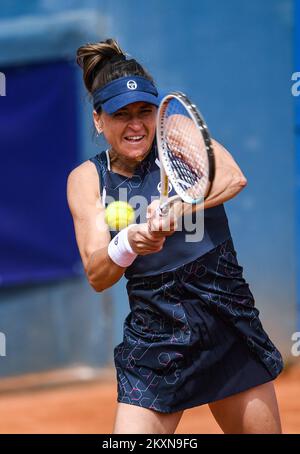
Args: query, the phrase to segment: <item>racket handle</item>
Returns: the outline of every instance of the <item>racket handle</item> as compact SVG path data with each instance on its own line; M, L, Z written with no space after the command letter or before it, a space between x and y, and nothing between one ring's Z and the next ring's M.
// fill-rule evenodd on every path
M160 204L157 210L158 214L161 216L166 216L169 214L170 206L175 203L173 202L182 201L181 197L178 195L176 195L169 198L165 197L160 199Z
M167 202L169 201L165 202L161 205L158 208L158 212L159 216L164 217L168 215L169 211L169 202Z

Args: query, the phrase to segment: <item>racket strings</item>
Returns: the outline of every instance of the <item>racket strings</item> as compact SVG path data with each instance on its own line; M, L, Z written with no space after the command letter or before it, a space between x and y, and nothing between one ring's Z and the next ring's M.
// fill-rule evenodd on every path
M166 153L169 164L169 170L173 175L173 179L175 179L179 190L186 195L195 200L204 197L208 181L208 161L205 141L199 129L190 117L189 113L178 100L172 99L169 103L165 112L165 132L164 136Z
M196 184L199 179L199 175L191 169L189 165L179 156L175 156L172 150L167 145L167 150L169 159L172 160L172 164L174 176L177 178L178 182L182 187L183 190L187 190Z

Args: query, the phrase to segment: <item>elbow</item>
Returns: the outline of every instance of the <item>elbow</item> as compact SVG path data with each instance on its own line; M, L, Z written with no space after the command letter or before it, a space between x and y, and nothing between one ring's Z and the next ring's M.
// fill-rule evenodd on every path
M90 285L95 292L100 293L109 288L113 285L114 282L109 282L102 276L95 275L94 273L88 273L87 271L87 278Z
M101 287L101 285L100 287L98 283L94 283L93 281L89 280L89 283L92 288L95 292L99 293L104 292L102 291L106 289Z
M104 290L98 285L100 284L96 282L88 276L87 276L89 284L94 291L98 293L102 292Z
M99 284L99 282L95 282L90 279L89 278L89 283L93 290L95 290L95 292L100 293L104 291L108 287L104 287L104 286Z
M91 286L93 290L94 290L98 293L99 293L106 289L104 287L100 285L99 279L96 279L96 277L92 271L91 273L89 269L87 269L86 272L86 276L90 286Z
M106 289L101 285L100 284L102 280L100 275L95 272L95 270L91 265L91 256L87 262L85 264L85 272L88 282L92 289L99 293Z
M99 268L99 264L96 268L95 263L93 267L92 261L89 261L85 269L86 276L88 281L90 285L96 292L100 293L109 288L121 278L124 272L124 268L117 272L110 264L106 265L104 262Z
M231 199L239 194L247 185L247 180L243 175L239 174L240 175L237 175L232 178L230 183L227 188L227 194L226 201Z
M242 189L246 187L248 183L247 178L243 175L240 176L240 180L239 184Z
M99 279L97 280L90 276L88 276L88 281L90 285L95 292L100 293L107 289L108 287L104 285L102 284L104 283L99 282Z
M235 177L234 178L232 182L232 186L239 192L244 189L247 185L247 180L245 176L241 174L240 174Z
M241 175L239 179L239 183L238 183L240 188L242 189L246 187L248 182L247 183L247 179L242 175L242 177Z

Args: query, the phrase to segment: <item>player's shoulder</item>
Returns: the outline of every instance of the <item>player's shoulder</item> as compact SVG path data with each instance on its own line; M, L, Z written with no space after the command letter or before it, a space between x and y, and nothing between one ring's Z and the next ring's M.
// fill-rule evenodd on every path
M93 175L97 176L97 172L94 164L90 160L86 160L80 164L71 171L68 176L68 180L70 179L72 180L90 178L88 177L93 177Z
M96 194L98 194L99 182L99 177L95 165L90 160L86 160L80 164L71 171L68 176L67 182L67 186L69 190L76 189L76 191L80 190L81 191L85 190L85 187L89 192L91 191Z

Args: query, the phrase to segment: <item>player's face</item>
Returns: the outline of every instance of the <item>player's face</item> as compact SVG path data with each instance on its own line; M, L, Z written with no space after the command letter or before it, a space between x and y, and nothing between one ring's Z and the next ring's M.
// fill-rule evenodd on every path
M134 102L120 109L110 116L103 111L100 115L100 122L102 122L102 129L107 142L112 146L113 150L123 157L139 162L146 156L150 149L155 135L156 119L157 107L151 104L143 102Z

